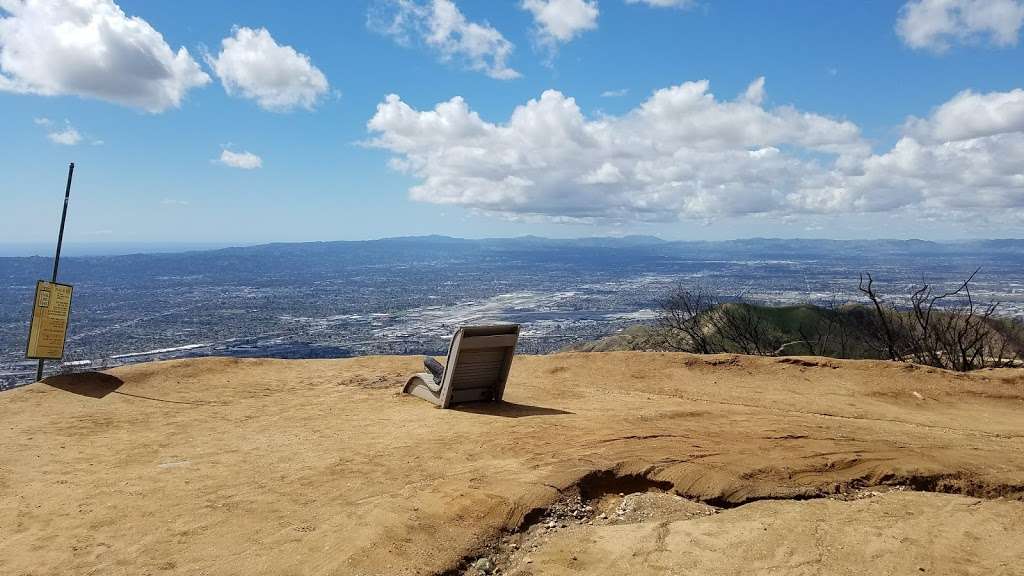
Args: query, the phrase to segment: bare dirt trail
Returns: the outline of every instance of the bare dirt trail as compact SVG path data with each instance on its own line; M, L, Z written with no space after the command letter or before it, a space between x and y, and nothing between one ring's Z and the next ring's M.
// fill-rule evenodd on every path
M397 392L407 375L419 369L418 358L384 357L313 361L205 359L135 365L92 376L61 377L0 394L0 425L6 437L0 456L0 574L439 574L487 552L506 532L530 523L584 479L606 471L610 490L630 492L630 477L724 509L709 518L667 518L610 526L584 524L549 535L529 563L497 567L507 573L747 573L744 564L775 574L907 573L903 568L944 550L984 573L1021 574L1024 557L1024 370L959 374L890 363L622 352L516 357L506 394L507 403L443 411ZM899 493L849 502L824 499L757 502L763 499L813 498L881 483L955 494ZM607 559L597 571L567 564L569 547L578 558ZM814 549L828 551L828 570L815 569ZM965 573L938 563L921 566L931 573ZM733 551L715 570L697 568ZM951 497L980 505L935 504ZM591 532L582 540L570 538L573 531Z

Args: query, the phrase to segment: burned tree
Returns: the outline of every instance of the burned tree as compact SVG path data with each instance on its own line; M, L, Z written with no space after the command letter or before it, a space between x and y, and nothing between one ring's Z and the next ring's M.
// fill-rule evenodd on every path
M874 287L874 279L870 273L861 274L858 286L858 290L867 297L871 304L875 315L870 318L871 322L866 328L868 337L885 355L890 360L899 361L903 359L904 344L902 340L903 333L902 318L899 312L893 304L885 303Z
M833 295L827 304L810 306L816 313L812 319L800 322L796 329L800 339L785 343L775 355L783 355L802 345L805 349L807 354L815 356L827 356L841 358L850 358L863 350L863 336L850 314L850 309L841 307L837 296Z
M718 299L712 292L700 286L691 288L679 283L660 304L657 325L658 330L652 336L651 347L664 350L691 352L706 354L723 352L707 328L708 314L718 306Z
M910 315L913 321L913 344L910 348L910 355L916 362L959 371L967 371L985 367L1011 366L1019 359L1020 351L1014 349L1010 339L1000 330L1002 322L995 315L1000 302L978 303L972 294L970 284L980 270L979 268L954 290L934 295L931 285L925 283L912 294Z
M726 352L768 356L803 354L844 358L875 358L918 363L962 372L987 367L1018 366L1024 364L1024 324L1012 319L997 317L999 303L980 303L971 285L979 271L975 272L952 290L939 292L926 282L902 298L888 299L879 291L872 273L861 274L858 289L867 301L866 305L852 303L839 306L835 295L829 305L770 306L751 303L737 297L722 297L701 286L677 285L661 303L656 323L630 344L635 349L714 353Z
M1019 323L996 317L1000 302L979 303L972 292L971 284L981 269L977 269L953 290L937 293L931 285L924 282L910 294L908 306L904 309L885 303L873 286L871 274L867 274L867 284L861 279L860 290L870 301L875 313L867 328L869 339L883 344L888 359L907 361L958 371L968 371L986 367L1015 366L1021 359Z
M783 343L771 325L764 317L755 305L741 301L721 305L715 313L712 322L716 332L730 352L737 352L750 355L773 356Z
M650 348L662 350L691 352L704 354L730 352L757 355L774 355L782 342L759 312L758 307L736 298L726 301L708 289L701 286L690 287L680 284L661 302L656 328L646 345Z

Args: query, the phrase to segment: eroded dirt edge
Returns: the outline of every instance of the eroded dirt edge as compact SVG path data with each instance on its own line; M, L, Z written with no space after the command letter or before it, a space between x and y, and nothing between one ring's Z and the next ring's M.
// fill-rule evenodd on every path
M1004 499L1024 501L1024 485L993 484L977 479L968 473L910 474L887 472L854 479L828 486L792 491L787 495L759 494L701 497L677 486L673 482L653 477L651 473L622 473L615 469L593 471L558 492L558 499L551 505L532 509L524 515L518 525L463 557L454 567L442 572L437 576L467 576L508 574L512 567L523 567L533 563L530 555L556 533L574 526L597 526L636 523L670 519L674 521L712 515L762 500L789 500L798 501L825 498L846 501L870 498L892 491L911 491L960 495L983 499Z

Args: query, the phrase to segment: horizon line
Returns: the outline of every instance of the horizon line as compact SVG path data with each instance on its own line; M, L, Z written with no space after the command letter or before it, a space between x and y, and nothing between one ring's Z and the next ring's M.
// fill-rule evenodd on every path
M592 236L558 237L534 235L467 237L438 234L424 234L420 235L391 236L363 239L255 241L251 242L236 241L109 241L65 242L66 258L85 257L124 256L138 254L204 252L229 249L256 248L266 246L313 244L367 243L400 240L414 240L441 239L471 242L533 240L560 242L644 239L653 244L720 244L749 241L846 242L917 242L941 245L951 245L975 242L1010 241L1024 241L1024 237L958 238L954 239L930 240L919 238L895 238L891 237L857 238L755 236L713 240L691 239L668 240L658 236L641 234ZM0 258L53 258L51 253L10 253L6 249L20 248L24 250L53 250L47 242L0 242ZM88 248L85 253L76 253L76 247ZM110 253L99 252L103 249L113 249Z

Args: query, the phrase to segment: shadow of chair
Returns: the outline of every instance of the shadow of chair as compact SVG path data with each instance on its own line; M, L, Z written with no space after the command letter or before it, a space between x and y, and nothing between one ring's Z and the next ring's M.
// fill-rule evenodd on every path
M77 373L57 375L44 378L41 382L52 387L72 393L92 398L101 399L114 392L123 384L122 380L115 376L99 372L81 372Z
M461 404L451 409L460 412L509 418L517 418L539 416L571 415L575 413L558 409L514 403L505 401L498 402L485 402Z

